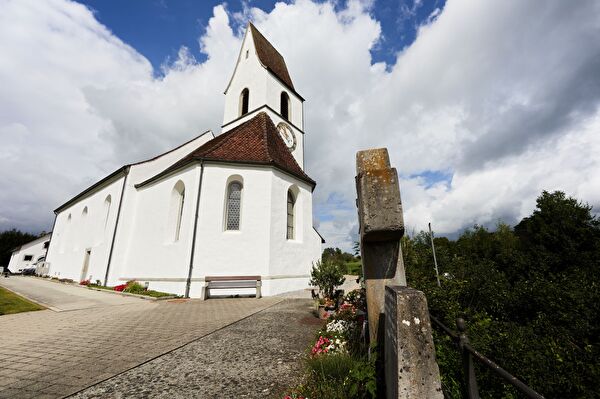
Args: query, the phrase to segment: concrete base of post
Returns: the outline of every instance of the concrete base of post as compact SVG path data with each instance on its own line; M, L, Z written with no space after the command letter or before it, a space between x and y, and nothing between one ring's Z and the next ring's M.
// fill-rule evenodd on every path
M385 342L384 347L386 394L387 399L395 398L416 399L416 398L443 399L438 365L435 359L435 352L427 303L425 296L422 292L411 288L400 286L387 286L385 290Z

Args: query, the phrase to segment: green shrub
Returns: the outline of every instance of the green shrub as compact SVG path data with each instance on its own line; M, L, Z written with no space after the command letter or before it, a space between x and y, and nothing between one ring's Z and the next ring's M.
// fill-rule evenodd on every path
M332 298L335 289L344 283L345 279L343 275L344 273L342 267L330 261L318 261L312 266L310 284L319 287L320 291L325 298Z
M135 281L128 281L126 288L122 291L124 292L136 294L145 294L146 290L146 288L137 282Z

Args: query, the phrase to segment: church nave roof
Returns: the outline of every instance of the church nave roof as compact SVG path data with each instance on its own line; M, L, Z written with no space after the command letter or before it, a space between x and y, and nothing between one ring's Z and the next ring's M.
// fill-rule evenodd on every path
M307 175L298 164L286 146L271 118L264 112L260 112L251 119L207 142L159 174L141 183L135 187L143 186L191 162L198 160L266 165L271 165L308 183L314 187L317 183Z

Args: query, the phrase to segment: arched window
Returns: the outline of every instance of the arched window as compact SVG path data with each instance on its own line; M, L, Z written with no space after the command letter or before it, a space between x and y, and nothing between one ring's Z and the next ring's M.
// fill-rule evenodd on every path
M241 197L243 187L241 182L237 181L232 181L228 186L226 204L226 209L225 230L240 230Z
M280 100L280 113L282 117L286 120L290 121L290 99L288 94L285 91L281 93Z
M88 208L89 207L85 206L82 212L82 221L85 221L88 214Z
M110 213L111 203L112 199L111 195L109 195L105 198L104 205L104 229L106 229Z
M246 88L242 90L240 97L240 116L242 116L248 113L249 107L249 90Z
M171 198L171 206L169 218L169 222L171 235L173 242L179 241L180 235L185 199L185 185L180 179L174 186L172 191Z
M296 200L294 195L291 190L288 190L287 197L287 239L292 241L295 237L294 224L295 214L295 204Z

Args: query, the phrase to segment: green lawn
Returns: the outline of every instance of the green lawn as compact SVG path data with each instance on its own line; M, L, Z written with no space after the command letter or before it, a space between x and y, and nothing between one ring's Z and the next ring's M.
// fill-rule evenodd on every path
M346 271L348 274L355 275L360 275L362 272L362 268L361 261L356 261L352 262L347 262L346 265Z
M45 308L24 298L10 291L0 287L0 315L11 314L23 312L41 310Z

